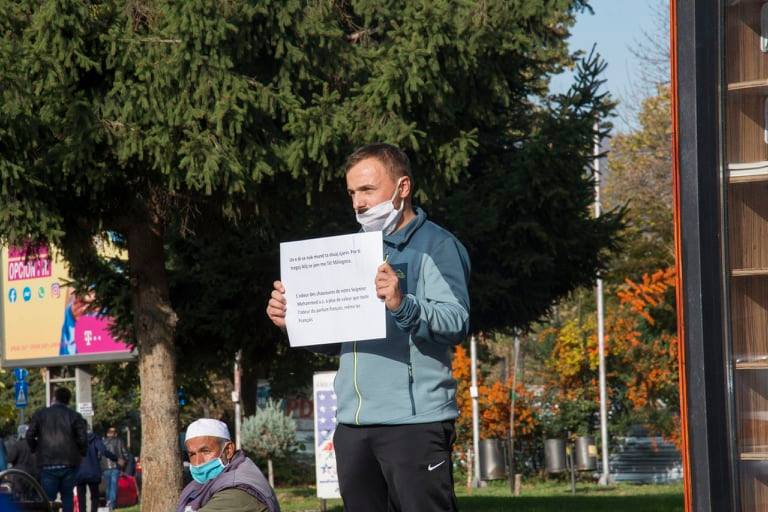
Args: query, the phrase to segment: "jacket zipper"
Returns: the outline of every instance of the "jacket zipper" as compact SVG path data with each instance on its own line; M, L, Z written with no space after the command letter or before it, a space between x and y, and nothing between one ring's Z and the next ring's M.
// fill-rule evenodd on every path
M357 378L358 360L357 345L357 341L354 341L353 344L354 361L353 370L353 380L355 391L357 395L358 399L358 404L357 409L355 415L355 424L360 425L359 415L361 410L362 402L362 396L358 384Z
M414 380L412 363L409 360L408 364L409 382L409 393L411 404L412 411L412 415L415 416L416 414L415 402L413 390L413 386Z

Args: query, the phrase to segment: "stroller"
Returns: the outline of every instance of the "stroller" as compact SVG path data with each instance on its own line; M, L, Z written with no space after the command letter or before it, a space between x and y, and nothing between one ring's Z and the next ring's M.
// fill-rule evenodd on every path
M8 469L0 472L0 511L19 512L29 511L38 512L53 512L60 510L60 504L56 502L51 503L37 480L26 472L16 469Z

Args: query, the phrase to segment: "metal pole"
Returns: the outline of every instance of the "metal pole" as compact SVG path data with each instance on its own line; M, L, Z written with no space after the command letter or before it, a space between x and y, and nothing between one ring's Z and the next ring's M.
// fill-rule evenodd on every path
M46 367L44 370L45 392L45 404L48 408L51 404L51 393L50 384L51 386L50 377L50 369Z
M474 476L473 483L474 487L480 487L480 472L479 449L479 436L480 432L479 421L479 395L477 383L477 359L476 355L477 349L477 344L474 334L471 338L470 349L471 347L471 378L470 395L472 399L472 417L473 439Z
M509 451L508 461L509 467L509 479L510 489L514 496L515 488L514 446L514 423L515 413L516 391L517 372L519 355L520 343L519 336L516 335L514 339L514 349L511 391L510 422Z
M596 290L598 330L599 376L600 414L602 457L603 470L599 481L599 485L608 485L610 481L609 460L609 448L607 420L607 401L605 355L604 326L603 281L598 276ZM599 124L595 123L596 138L594 148L595 197L595 217L599 218L601 214L601 202L600 189L601 175L599 158L600 148Z
M574 460L573 446L570 443L570 435L568 441L568 444L566 448L567 452L567 461L569 465L570 469L571 485L571 491L572 495L576 495L576 486Z
M233 400L235 404L235 443L237 450L241 449L241 424L242 420L241 415L241 401L240 397L241 391L241 372L242 350L238 350L235 357L234 370L234 385Z

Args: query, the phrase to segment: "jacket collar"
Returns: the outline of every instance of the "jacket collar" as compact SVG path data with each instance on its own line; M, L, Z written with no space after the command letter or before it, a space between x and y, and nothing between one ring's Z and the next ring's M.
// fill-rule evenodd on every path
M389 235L384 235L384 242L397 248L400 248L407 244L415 232L426 222L427 218L426 213L421 208L414 206L414 211L417 216L402 228Z

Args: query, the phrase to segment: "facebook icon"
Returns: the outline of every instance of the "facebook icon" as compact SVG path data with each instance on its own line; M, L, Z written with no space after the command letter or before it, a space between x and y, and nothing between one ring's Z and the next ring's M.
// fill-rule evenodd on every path
M18 295L17 297L17 292L15 288L10 288L8 296L10 304L11 303L15 303L17 301Z

